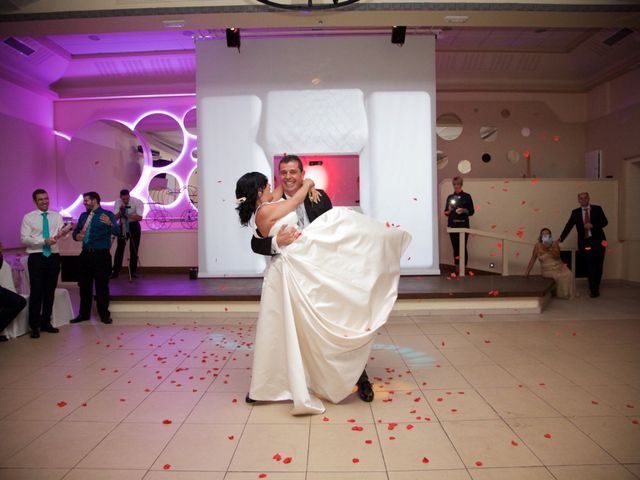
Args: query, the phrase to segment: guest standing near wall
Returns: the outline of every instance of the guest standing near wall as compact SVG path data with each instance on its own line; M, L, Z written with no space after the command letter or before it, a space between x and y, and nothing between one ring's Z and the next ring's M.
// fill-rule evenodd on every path
M450 228L470 228L469 217L474 214L474 207L471 195L462 190L463 180L460 176L455 176L452 181L454 192L447 197L445 206L444 213L448 218L447 226ZM459 270L460 257L459 242L459 233L449 233L453 249L454 263ZM468 243L468 234L465 234L465 268L467 264L469 256L467 247Z
M57 241L63 229L64 225L62 216L56 212L49 211L49 195L44 189L37 189L32 194L32 198L37 208L24 216L21 225L21 242L25 245L28 255L28 268L30 284L29 307L29 325L31 330L30 337L35 339L40 337L40 332L58 333L59 329L52 326L51 319L55 293L60 269L60 256Z
M80 255L79 269L80 310L78 316L71 320L70 324L90 320L94 282L98 314L103 324L111 324L112 320L108 309L109 303L109 278L111 270L111 235L116 236L120 233L115 216L112 212L103 209L100 205L100 197L98 193L92 191L84 194L84 205L87 211L81 214L73 233L73 239L82 242L82 251Z
M117 248L115 253L111 278L114 279L118 277L122 266L125 248L127 241L129 242L129 273L131 278L137 278L138 255L141 236L141 229L140 222L143 217L144 206L141 200L130 196L129 190L125 189L120 191L120 198L115 202L114 211L116 219L118 219L120 227L120 233L118 237Z
M600 206L590 204L590 197L588 192L582 192L577 195L580 207L573 210L560 237L560 242L564 241L574 226L576 227L578 242L578 247L585 261L591 298L600 297L600 284L602 276L606 247L606 238L603 228L609 224L603 210Z

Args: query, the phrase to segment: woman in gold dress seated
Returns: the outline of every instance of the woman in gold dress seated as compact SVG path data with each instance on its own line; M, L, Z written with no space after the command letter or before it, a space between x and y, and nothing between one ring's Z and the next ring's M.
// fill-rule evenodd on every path
M532 256L526 269L525 278L527 278L537 259L540 261L542 277L554 279L556 285L555 290L555 296L559 298L570 299L575 295L575 283L573 275L571 271L560 259L560 255L559 240L553 240L550 228L543 228L540 232L538 240L533 249Z

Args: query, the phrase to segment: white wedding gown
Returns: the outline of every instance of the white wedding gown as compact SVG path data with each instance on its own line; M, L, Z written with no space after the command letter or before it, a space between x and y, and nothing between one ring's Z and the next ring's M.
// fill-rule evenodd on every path
M385 323L396 300L401 257L412 237L400 228L391 227L347 208L336 207L323 214L303 230L301 236L291 244L281 248L282 253L273 257L265 272L259 317L257 326L251 385L249 395L253 400L268 401L293 400L292 414L319 414L325 410L321 397L337 404L351 393L366 364L377 330ZM297 217L294 211L276 222L268 236L274 236L282 224L296 226ZM250 223L255 233L255 223L253 217Z

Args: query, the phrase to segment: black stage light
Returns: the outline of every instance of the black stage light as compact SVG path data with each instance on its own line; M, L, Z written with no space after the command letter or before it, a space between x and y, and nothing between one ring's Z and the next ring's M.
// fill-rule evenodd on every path
M228 48L236 48L240 49L241 40L240 37L240 28L226 28L226 40Z
M405 43L406 31L406 26L394 26L392 28L391 43L394 44L402 45Z

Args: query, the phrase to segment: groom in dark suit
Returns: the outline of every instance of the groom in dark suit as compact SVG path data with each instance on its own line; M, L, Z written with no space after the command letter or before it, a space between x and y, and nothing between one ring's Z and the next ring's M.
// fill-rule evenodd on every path
M599 205L590 205L590 198L587 192L578 193L578 201L581 208L574 209L560 237L560 242L564 241L575 225L577 232L578 246L585 260L590 291L590 297L595 298L600 295L599 288L602 276L606 245L606 239L603 228L609 224L603 210Z
M279 176L283 187L285 199L292 196L301 188L304 177L304 169L301 159L295 155L286 155L279 161ZM275 237L258 238L254 236L251 240L251 246L253 251L258 254L271 256L279 253L279 247L287 245L293 242L297 235L297 230L283 225ZM317 203L313 202L307 197L296 211L298 218L298 226L301 230L321 215L332 208L332 204L327 194L322 190L318 190L321 195ZM371 402L375 396L366 372L364 370L357 383L359 397L366 402Z

